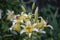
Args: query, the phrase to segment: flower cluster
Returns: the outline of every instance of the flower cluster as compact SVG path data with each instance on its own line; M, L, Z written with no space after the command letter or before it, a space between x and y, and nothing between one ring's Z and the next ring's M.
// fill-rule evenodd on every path
M8 10L7 16L7 20L8 20L12 21L12 25L9 29L12 31L16 31L20 33L22 35L24 33L26 33L30 38L31 36L31 35L34 31L40 33L46 33L44 30L45 27L50 27L53 31L53 27L51 25L47 25L47 22L42 18L44 17L39 16L38 18L38 7L37 7L34 14L32 14L32 12L27 13L25 12L21 12L21 14L19 14L15 15L14 12L15 11L12 11ZM39 19L40 17L40 21ZM22 28L21 29L21 27L22 27Z

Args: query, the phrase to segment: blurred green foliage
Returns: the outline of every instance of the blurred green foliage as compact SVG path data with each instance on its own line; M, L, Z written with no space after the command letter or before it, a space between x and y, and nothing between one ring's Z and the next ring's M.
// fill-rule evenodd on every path
M20 37L19 34L17 35L12 34L8 29L11 26L12 22L9 21L8 20L6 20L6 17L7 17L6 13L8 12L6 11L8 8L9 10L14 10L15 14L18 14L22 12L21 5L22 5L28 10L26 10L27 12L31 12L32 10L31 8L32 6L31 5L33 4L33 2L35 2L35 6L38 6L39 7L39 16L42 16L45 20L48 20L48 24L51 24L53 26L54 30L53 31L48 28L48 29L46 28L45 31L47 31L47 33L43 35L41 35L42 37L39 36L37 38L35 37L34 40L40 40L41 39L41 40L60 40L60 14L59 14L59 10L60 8L57 6L56 5L52 5L48 3L50 2L50 0L47 1L46 5L42 6L44 4L44 0L43 1L41 1L41 5L38 3L38 1L35 0L0 0L0 9L2 9L3 10L3 13L2 13L2 19L0 19L0 40L23 40L23 37L28 35L24 35ZM53 0L55 3L57 0L55 0L55 1ZM35 8L33 10L33 13L34 13L34 10ZM36 5L37 3L38 5ZM25 40L27 40L26 38ZM40 6L39 6L40 5ZM40 6L41 6L41 7ZM32 39L31 40L32 40Z

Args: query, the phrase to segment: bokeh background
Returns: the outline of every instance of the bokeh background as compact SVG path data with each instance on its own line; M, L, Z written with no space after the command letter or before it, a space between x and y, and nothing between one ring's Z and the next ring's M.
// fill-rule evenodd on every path
M39 11L39 16L41 16L46 20L48 21L48 24L52 25L54 29L52 32L49 28L47 29L48 28L44 29L48 32L43 36L42 35L41 40L60 40L60 0L0 0L0 8L3 12L2 13L2 18L0 20L0 40L22 40L23 37L19 37L19 35L14 35L9 32L11 31L8 31L8 29L12 24L12 22L11 22L6 19L7 17L6 12L7 14L7 9L12 10L14 10L15 14L20 14L22 12L21 5L22 5L26 8L27 12L29 12L33 11L33 12L33 14L35 9L38 5L39 9L38 13ZM33 3L35 3L35 6L34 10L31 9ZM36 39L34 40L38 40L40 39Z

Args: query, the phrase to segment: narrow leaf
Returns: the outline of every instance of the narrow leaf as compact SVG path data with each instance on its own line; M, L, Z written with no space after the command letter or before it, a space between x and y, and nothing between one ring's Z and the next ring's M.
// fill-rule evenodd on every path
M56 17L58 13L58 7L57 9L54 16Z

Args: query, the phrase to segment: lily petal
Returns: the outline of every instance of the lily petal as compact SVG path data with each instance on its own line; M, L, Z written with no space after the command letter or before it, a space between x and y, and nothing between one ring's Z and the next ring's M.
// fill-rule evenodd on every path
M36 28L34 28L34 31L38 32L40 31Z
M34 23L33 26L35 27L37 24L38 23Z
M7 15L9 15L9 13L12 13L13 15L14 11L6 10L8 11Z
M9 30L11 31L13 28L14 27L10 27Z
M12 12L9 10L8 10L7 9L8 13Z
M12 25L15 25L16 24L16 20L13 20Z
M22 30L21 29L20 34L22 34L26 31L24 30Z
M41 29L40 30L39 29L40 33L45 33L43 34L47 33Z
M44 31L40 31L40 33L45 33L43 34L47 33Z
M23 25L19 25L24 28L26 27Z
M29 38L30 38L32 33L29 33Z
M53 27L51 25L47 25L47 27L50 27L53 31Z
M13 13L14 13L14 11L10 12Z
M27 20L26 25L31 25L31 23L32 22L28 21Z
M23 15L26 17L29 15L25 14Z

